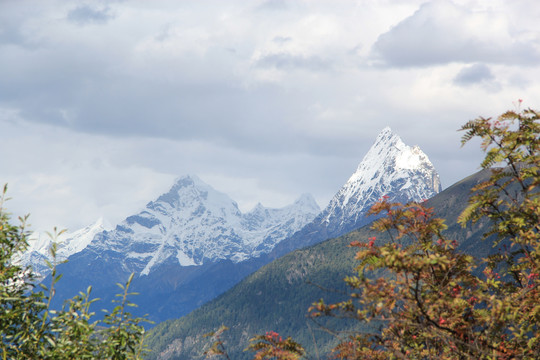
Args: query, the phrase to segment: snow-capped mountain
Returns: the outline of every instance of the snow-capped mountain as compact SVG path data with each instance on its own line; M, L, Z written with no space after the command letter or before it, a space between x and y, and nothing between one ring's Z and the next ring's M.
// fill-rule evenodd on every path
M81 251L88 246L96 234L100 233L110 226L102 217L94 223L86 227L70 233L65 232L59 235L56 241L58 244L56 255L56 261L59 263L67 259L72 255ZM49 234L40 232L34 232L29 236L28 241L29 246L26 251L17 258L16 262L24 266L32 266L34 272L38 277L45 276L51 271L46 264L46 260L52 263L53 259L50 253L50 250L53 240Z
M417 146L412 147L405 144L398 135L394 134L388 126L378 135L374 144L365 156L355 172L333 198L317 219L332 229L346 228L364 218L367 211L379 200L384 196L388 196L390 200L399 202L420 201L430 198L441 191L441 183L437 172L425 153Z
M405 144L398 135L394 134L390 128L386 127L381 132L353 174L331 200L327 207L308 225L290 238L277 245L271 256L275 258L295 249L313 244L326 239L339 236L367 224L374 218L365 216L372 206L384 196L388 196L389 200L397 202L421 201L429 198L441 191L441 185L438 174L425 153L417 146L412 147Z
M226 195L215 190L195 176L185 176L178 179L170 190L149 203L138 213L128 217L112 230L99 232L84 249L70 256L67 263L59 265L58 271L64 274L62 280L56 285L57 295L53 301L54 306L59 307L64 299L71 297L92 284L94 296L107 301L113 299L117 291L116 283L124 283L132 272L136 274L131 289L142 294L136 299L143 314L149 312L150 318L156 321L183 315L231 287L243 278L264 264L263 256L270 251L281 241L289 237L315 218L321 210L310 195L303 195L291 205L278 209L267 208L259 204L250 212L242 213L235 202Z
M226 195L215 190L197 177L192 175L179 178L168 192L151 202L138 214L128 217L113 230L99 233L87 249L97 255L107 251L115 251L122 260L125 270L142 275L148 275L154 266L167 262L176 262L182 266L192 266L220 260L230 260L237 262L268 252L279 242L293 234L314 218L321 211L311 195L304 195L293 204L280 209L268 209L259 204L250 212L242 214L235 202Z

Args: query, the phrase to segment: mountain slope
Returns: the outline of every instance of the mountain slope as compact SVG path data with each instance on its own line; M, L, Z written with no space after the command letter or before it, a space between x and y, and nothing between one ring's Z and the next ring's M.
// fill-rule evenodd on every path
M372 221L373 217L365 217L372 205L384 196L395 202L421 201L430 198L441 191L439 176L431 162L418 146L411 147L405 144L398 135L394 134L390 128L386 127L381 132L353 174L332 199L328 205L314 220L293 236L277 245L269 257L274 259L293 250L316 243L329 238L342 235L360 227Z
M318 350L321 355L330 347L332 338L306 318L307 309L311 303L321 298L329 302L343 299L346 288L343 281L344 276L352 274L354 265L354 250L347 246L352 240L364 241L375 234L367 226L341 237L329 240L316 245L290 253L262 268L219 297L182 318L165 322L152 329L149 336L149 345L153 351L149 359L199 359L209 341L201 335L217 329L222 323L231 328L222 338L233 359L246 359L250 357L242 350L247 346L249 338L270 330L276 331L285 336L292 336L304 345L314 356ZM429 200L427 206L434 207L436 215L446 219L449 226L445 234L461 243L459 248L481 258L492 250L490 242L480 240L483 233L481 226L463 229L455 221L466 205L470 190L473 186L486 179L486 172L480 172L452 186ZM377 234L377 241L386 242L384 234ZM332 319L327 325L331 327L336 325ZM340 323L340 328L349 325Z

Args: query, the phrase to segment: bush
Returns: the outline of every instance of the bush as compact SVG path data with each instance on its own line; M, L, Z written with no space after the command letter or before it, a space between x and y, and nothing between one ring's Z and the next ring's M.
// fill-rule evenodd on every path
M56 273L55 264L49 264L52 270L52 282L49 289L41 284L39 291L35 285L36 280L30 268L23 268L14 261L15 256L28 248L26 225L27 217L21 218L18 226L11 224L10 215L4 209L7 187L5 185L0 200L0 355L4 359L141 359L145 351L143 344L145 331L141 324L144 318L133 318L127 309L133 305L127 297L134 294L128 291L133 274L125 285L120 285L121 291L117 296L116 304L112 311L105 311L104 319L92 321L96 314L90 311L90 305L97 300L90 297L91 287L65 303L61 310L54 310L49 307L55 292L55 285L62 277ZM56 251L56 243L50 248L54 259Z

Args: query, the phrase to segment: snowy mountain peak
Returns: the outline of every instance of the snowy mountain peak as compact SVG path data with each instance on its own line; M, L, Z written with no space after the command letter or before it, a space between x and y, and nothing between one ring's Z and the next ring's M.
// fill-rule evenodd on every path
M398 135L394 134L390 128L386 127L380 132L372 146L347 182L334 197L328 206L323 212L325 223L338 223L337 227L349 223L356 223L378 199L385 195L390 196L391 200L400 202L419 201L429 198L439 192L441 188L439 177L434 167L427 157L418 146L411 147L405 144Z
M386 159L404 151L409 147L403 143L403 142L399 136L393 133L389 127L386 127L380 132L372 146L366 154L349 180L349 182L354 181L365 176L366 171L380 167L380 165L384 164Z
M315 199L312 195L308 193L304 193L293 203L296 205L301 206L307 209L310 209L314 211L320 211L320 208Z
M399 142L403 143L400 137L392 131L390 127L386 126L388 127L383 128L379 134L378 135L374 143L374 145L380 144L378 145L382 146L390 146L395 143Z
M159 216L167 216L177 211L183 214L182 217L186 217L197 216L198 213L212 214L227 218L228 220L240 216L241 213L236 202L233 201L229 196L214 189L195 175L187 175L177 179L168 192L161 195L154 201L147 204L146 208L162 215ZM151 217L156 218L156 215L151 216L146 212L143 211L143 218ZM151 222L156 223L154 218Z
M385 127L377 137L375 142L364 157L354 174L350 178L347 183L364 183L365 185L374 184L383 180L382 175L388 176L390 173L396 176L400 176L405 177L409 175L406 171L413 170L418 170L433 173L436 184L432 184L436 191L440 191L440 184L438 175L425 153L417 146L412 147L405 144L398 135L394 134L389 127ZM387 184L391 179L386 179Z
M176 263L182 266L193 266L215 261L228 259L236 262L268 252L279 242L298 230L313 219L320 211L317 205L307 196L302 196L300 201L280 209L271 209L259 204L251 211L245 214L240 211L236 202L226 195L214 189L193 174L177 178L170 190L151 202L139 213L128 217L112 231L98 234L88 249L97 254L113 250L122 260L126 271L147 275L157 265L165 263Z
M386 126L386 127L382 129L380 133L378 135L375 141L375 144L382 143L386 143L394 141L401 141L400 137L393 132L389 126Z
M196 175L192 174L186 174L188 175L181 176L176 178L173 185L170 190L171 191L176 191L182 188L189 187L196 187L205 188L210 186L203 181Z

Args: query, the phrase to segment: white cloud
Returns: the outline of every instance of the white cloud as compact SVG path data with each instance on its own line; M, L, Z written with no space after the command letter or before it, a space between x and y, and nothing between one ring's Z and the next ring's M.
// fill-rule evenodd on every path
M8 209L17 215L31 214L30 222L35 229L51 230L52 226L67 227L74 230L87 225L102 216L114 223L140 208L149 200L160 193L170 185L174 175L157 171L138 163L128 160L124 157L132 144L100 136L95 136L76 133L56 127L31 124L26 122L8 122L5 112L0 120L2 130L2 140L0 144L0 153L4 154L0 173L1 183L8 183L11 200L7 205Z

